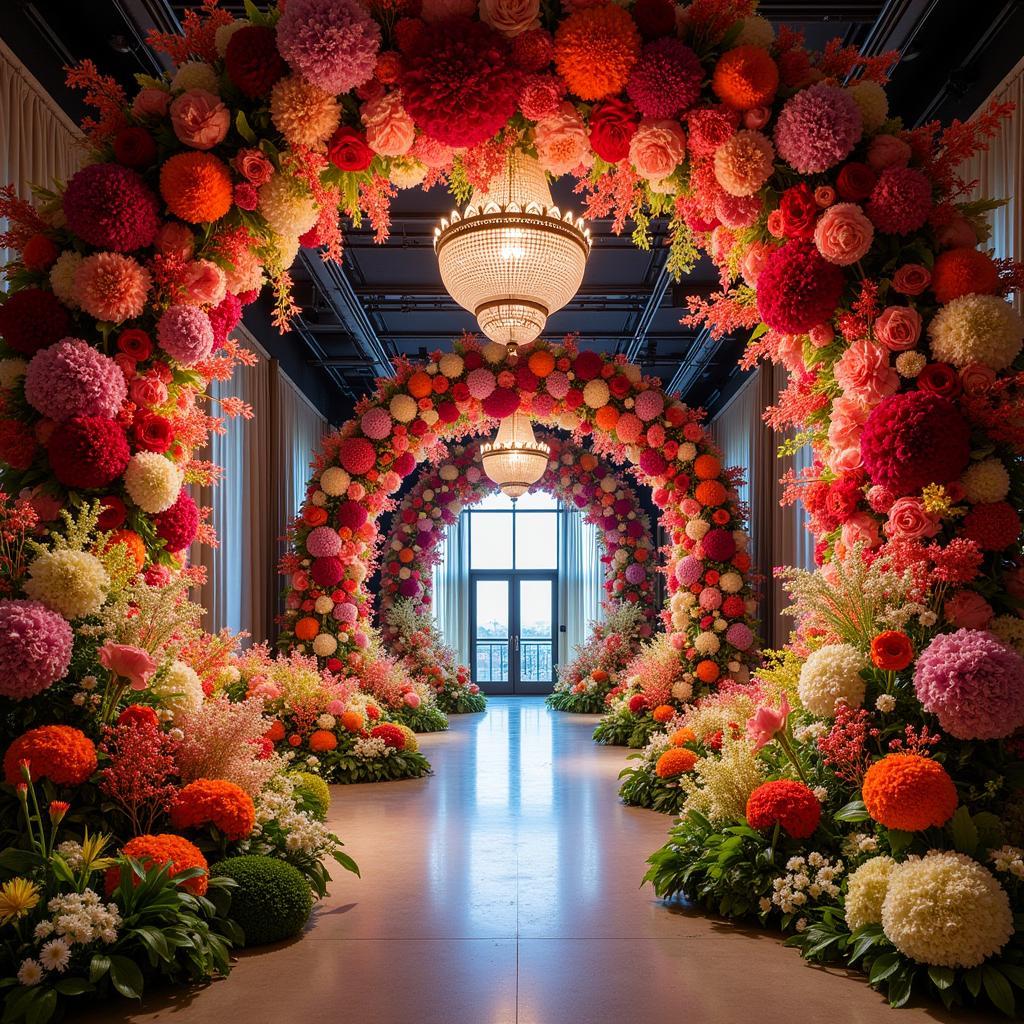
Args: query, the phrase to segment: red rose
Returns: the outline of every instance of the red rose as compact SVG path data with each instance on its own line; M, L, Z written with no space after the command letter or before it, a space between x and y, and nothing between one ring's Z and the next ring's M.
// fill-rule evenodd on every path
M134 443L137 449L158 453L164 453L169 449L174 439L174 431L171 423L167 418L160 415L148 412L144 412L136 417L132 430Z
M783 236L787 238L808 239L813 237L815 224L820 208L815 200L813 191L805 182L784 191L780 199L779 211L781 215Z
M127 519L127 510L125 504L119 497L113 495L100 499L101 510L97 522L99 529L106 532L118 529Z
M452 398L456 402L466 402L470 397L470 393L467 383L459 381L451 389Z
M119 333L117 340L117 346L120 351L137 361L143 361L149 358L153 349L153 344L149 335L143 330L136 328L131 328Z
M608 381L608 386L612 395L620 399L624 398L632 391L632 384L627 377L620 375L612 376Z
M868 198L871 194L877 181L877 174L869 165L858 162L849 162L842 167L838 173L836 181L836 189L842 198L851 201L861 201Z
M936 362L927 365L916 378L917 389L948 399L954 399L961 393L961 383L957 373L948 363Z
M355 172L366 170L372 162L374 154L367 144L365 137L361 132L349 126L341 125L328 142L328 158L335 166L344 171Z
M615 164L627 157L629 153L629 146L637 126L635 121L636 111L631 103L609 98L592 110L590 117L590 143L595 153L602 159L609 163Z
M120 129L114 137L113 145L114 155L117 162L125 166L137 169L145 168L154 163L157 153L157 146L151 134L144 128L137 126L127 126Z

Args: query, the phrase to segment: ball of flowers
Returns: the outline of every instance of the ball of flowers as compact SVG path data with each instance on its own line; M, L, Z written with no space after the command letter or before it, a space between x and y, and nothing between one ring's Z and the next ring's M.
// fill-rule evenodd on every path
M732 136L718 147L714 155L714 173L719 185L731 196L740 197L753 196L764 184L773 173L774 150L768 138L758 131L742 130Z
M175 714L194 712L203 704L204 694L202 683L196 671L189 665L179 660L174 660L166 670L162 672L151 686L151 692L163 706Z
M608 385L603 379L598 378L587 382L584 388L583 394L584 402L589 408L598 409L608 404L610 396Z
M407 394L399 393L392 397L389 404L389 411L394 420L400 423L408 423L415 419L419 411L416 400Z
M1012 505L1004 500L995 502L976 504L963 520L962 531L964 537L974 542L983 551L1000 551L1018 542L1021 532L1021 522L1020 515Z
M857 868L848 878L848 888L845 900L845 918L848 926L852 932L866 925L882 923L882 907L888 888L889 880L897 864L890 856L878 856L870 859Z
M387 410L376 406L364 412L360 420L360 427L365 436L373 440L382 440L390 435L392 427L392 420Z
M887 233L905 235L915 232L926 224L933 205L931 183L924 173L914 168L894 166L882 170L865 210L878 230Z
M167 510L177 501L182 485L183 477L181 469L162 454L141 450L131 457L124 472L124 485L133 502L142 510L152 515Z
M924 391L913 391L887 396L871 411L861 432L860 447L864 466L872 482L885 487L896 496L915 494L930 483L944 483L957 478L968 464L970 456L970 426L955 406L946 399Z
M381 39L380 28L370 15L367 8L355 0L291 0L277 23L277 40L280 53L293 69L311 83L332 96L346 93L368 81L372 77Z
M207 358L213 349L214 338L212 325L208 315L201 307L191 304L182 303L169 306L162 314L157 327L157 339L162 349L183 366L191 366Z
M684 747L673 747L661 754L656 763L655 770L657 776L662 779L675 778L692 770L698 759L694 752Z
M339 467L329 467L322 472L319 482L321 490L329 496L339 496L346 493L351 482L351 478L347 472Z
M867 659L855 648L848 644L834 644L823 646L810 654L801 669L798 688L798 694L803 707L812 714L821 717L833 717L838 703L844 703L851 708L859 708L864 700L866 683L860 672L868 667Z
M197 779L187 785L176 794L170 806L170 819L173 826L179 830L199 828L212 824L230 841L238 841L246 838L252 833L255 823L255 808L251 797L237 784L229 781L216 779Z
M933 358L961 368L978 362L997 371L1006 370L1020 353L1024 339L1024 321L1008 303L998 296L991 295L968 294L954 299L940 309L929 325L928 330Z
M341 538L335 529L329 526L320 526L311 530L306 539L306 550L313 558L337 556L340 552L342 547Z
M208 864L203 854L193 843L181 836L170 833L140 835L128 841L122 849L123 855L139 862L145 870L168 866L168 877L173 878L181 872L197 868L202 869L203 873L183 881L181 888L195 896L203 896L208 888ZM108 895L112 895L124 876L130 877L136 886L139 881L130 870L114 866L107 869L105 876L105 888Z
M154 523L158 537L165 541L166 551L177 552L187 549L196 537L200 520L200 514L196 503L183 488L171 506L154 517Z
M664 397L656 390L646 390L638 394L635 399L634 412L642 421L648 422L661 416L664 410Z
M932 271L931 288L938 303L945 304L968 294L996 294L1000 288L998 268L992 258L988 254L974 248L958 247L944 250L936 258Z
M330 657L335 653L338 647L338 641L336 637L329 633L324 632L317 635L312 642L313 653L320 657Z
M26 594L67 619L72 620L97 613L104 604L110 585L110 580L101 560L89 552L63 548L40 552L29 565L28 576L22 585Z
M702 541L703 550L706 557L712 561L725 562L732 558L736 551L736 542L731 532L723 529L712 529L705 534Z
M338 742L336 735L331 731L323 729L317 729L310 735L309 744L311 750L316 753L321 753L328 752L337 748Z
M129 459L129 449L123 429L116 421L105 417L81 416L62 421L53 431L47 443L47 451L51 469L60 483L72 488L95 489L105 487L119 477L124 471Z
M1 600L0 605L0 696L15 700L30 698L44 691L65 675L70 664L73 645L73 634L65 618L35 600Z
M371 729L370 734L371 738L383 740L386 746L394 748L396 750L403 750L405 747L405 736L401 729L391 723L383 723Z
M744 623L738 622L730 625L726 631L725 638L727 642L733 646L736 650L743 651L749 650L752 646L754 641L754 635L750 628Z
M285 173L277 173L259 188L258 212L263 216L271 230L283 238L292 238L303 235L315 225L318 215L318 210L313 196L301 181Z
M971 464L964 472L960 479L965 498L972 503L989 503L1002 501L1008 495L1010 484L1009 475L1002 461L997 458L989 458Z
M802 782L780 779L763 783L755 788L748 798L746 806L746 818L750 827L762 832L772 829L777 825L792 838L799 839L809 838L818 826L821 814L821 806L811 789Z
M665 36L645 45L632 71L627 86L628 95L642 116L654 118L674 118L692 107L699 97L704 74L700 60L692 49L673 36Z
M140 316L144 310L152 281L151 275L133 258L112 252L102 252L85 257L77 266L72 284L75 306L98 320L117 323Z
M574 95L584 100L597 100L620 93L625 88L640 51L640 36L635 24L627 11L613 4L602 4L576 10L561 22L555 34L555 63L557 71Z
M845 277L841 268L825 260L813 244L793 239L767 256L758 278L757 303L759 316L771 329L787 333L800 334L831 320L845 287Z
M892 753L871 764L864 776L862 787L862 797L869 815L886 828L912 832L943 826L954 815L958 802L958 796L952 780L942 765L930 758L917 754Z
M285 73L286 68L278 49L274 30L267 26L248 24L244 22L232 32L223 52L226 72L233 85L247 98L254 99L266 96L274 85Z
M97 754L94 742L78 729L63 725L45 725L25 732L11 743L4 755L4 780L12 786L24 781L21 771L21 761L27 761L33 781L45 778L57 785L81 785L97 770Z
M339 447L338 458L344 470L353 476L362 476L371 470L376 463L376 451L371 443L364 438L354 437L345 439Z
M769 105L774 98L779 82L779 68L763 47L750 44L737 46L723 54L716 64L711 83L712 90L728 107L741 111Z
M247 946L251 947L288 939L300 932L308 919L313 904L309 885L302 873L291 864L275 857L259 855L242 855L227 858L210 867L212 877L227 876L237 884L232 891L231 916L242 928Z
M153 241L159 226L159 205L156 197L138 172L116 163L95 163L82 168L69 179L62 201L63 209L69 230L95 248L126 252L149 246Z
M518 392L510 388L496 388L482 403L482 408L485 415L497 419L503 419L509 416L519 408L520 402L520 397Z
M40 288L30 287L10 293L0 305L0 336L12 350L28 356L60 340L71 332L72 324L68 311L51 291Z
M56 421L76 416L90 416L115 417L127 395L124 375L114 361L80 339L67 338L54 345L37 352L28 365L25 375L25 396L28 403L42 415Z
M1024 722L1024 697L1019 683L1024 676L1024 658L985 630L960 629L952 633L938 634L921 654L915 667L914 680L915 691L925 710L935 714L944 730L959 739L999 739L1012 735Z
M991 872L971 857L950 851L932 851L921 858L910 858L891 872L882 908L881 921L885 936L905 955L918 963L953 968L974 968L1000 951L1014 934L1013 916L1007 894Z
M865 132L873 132L878 130L885 122L888 116L888 97L883 87L878 83L868 79L862 79L846 90L856 103L860 113Z
M859 108L855 100L843 89L819 81L787 100L779 114L775 129L775 141L780 157L801 174L814 174L829 170L847 157L863 136L863 124Z
M231 174L226 164L213 154L197 151L190 151L173 155L162 165L160 173L160 191L170 213L187 223L200 224L216 221L228 213L233 203L233 190Z

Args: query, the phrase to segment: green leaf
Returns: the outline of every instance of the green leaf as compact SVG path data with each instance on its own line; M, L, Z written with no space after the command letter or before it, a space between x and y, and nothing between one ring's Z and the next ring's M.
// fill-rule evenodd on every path
M910 997L913 981L913 973L908 967L894 975L890 981L887 990L890 1006L898 1008L906 1004Z
M1013 1016L1015 1009L1015 1000L1011 985L999 969L993 966L987 966L983 969L982 976L984 989L990 1001L1002 1012L1008 1016Z
M96 952L91 959L89 971L89 981L94 984L98 982L109 970L111 965L110 956Z
M967 807L962 804L957 810L950 822L950 829L955 849L959 852L969 855L973 855L977 849L978 841L978 830Z
M54 987L56 991L62 995L73 996L82 994L94 991L94 986L83 978L70 977L59 980Z
M966 972L963 979L966 986L971 995L976 998L979 996L982 984L982 973L981 968L975 967Z
M848 803L837 811L834 815L834 820L845 822L859 822L868 820L869 816L864 803L862 800L855 800Z
M57 1007L57 992L53 989L34 989L36 996L25 1014L26 1024L45 1024L51 1018Z
M869 983L874 985L889 977L899 969L901 962L897 953L889 952L881 955L872 963L869 975Z
M140 1000L144 985L144 981L141 971L133 961L124 956L117 955L110 958L110 975L113 986L125 998Z
M913 833L903 831L895 829L889 829L887 832L887 839L891 850L894 856L898 856L908 849L913 840Z
M236 129L241 137L252 146L257 142L257 136L249 124L244 111L240 110L236 113L235 125Z

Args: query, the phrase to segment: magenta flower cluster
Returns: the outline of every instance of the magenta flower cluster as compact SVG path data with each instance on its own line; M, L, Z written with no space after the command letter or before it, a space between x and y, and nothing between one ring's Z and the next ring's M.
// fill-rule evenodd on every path
M67 673L72 654L73 636L69 623L60 615L36 601L26 600L0 600L0 696L16 700L31 698L44 691Z
M67 338L37 353L28 365L25 380L25 396L30 405L43 416L56 421L78 416L116 417L128 393L123 373L114 361L81 339Z

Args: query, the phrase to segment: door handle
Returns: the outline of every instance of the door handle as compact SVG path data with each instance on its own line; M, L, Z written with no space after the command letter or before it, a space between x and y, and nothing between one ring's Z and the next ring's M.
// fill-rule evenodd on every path
M519 647L519 636L514 634L511 638L515 652L518 653Z

